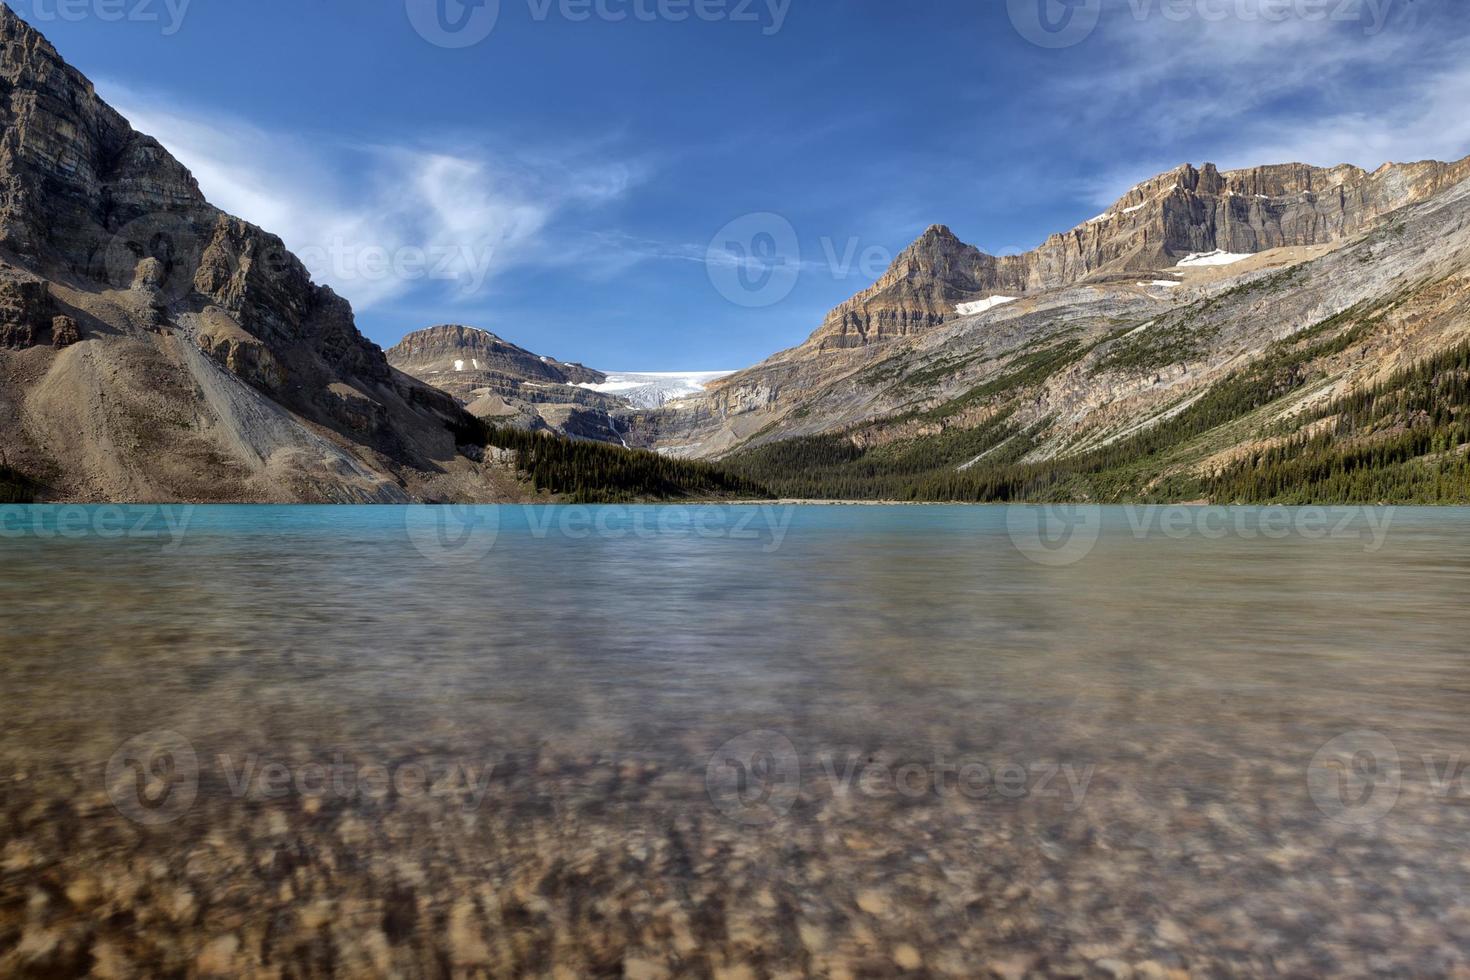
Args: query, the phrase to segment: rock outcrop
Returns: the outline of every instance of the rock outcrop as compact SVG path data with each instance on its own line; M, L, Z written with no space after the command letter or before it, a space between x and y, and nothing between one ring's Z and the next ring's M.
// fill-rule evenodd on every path
M26 348L41 342L52 321L52 303L47 283L41 279L11 274L0 278L0 348Z
M138 493L158 499L410 499L422 484L461 464L455 445L474 433L474 422L454 399L393 369L380 349L359 334L348 302L312 279L278 237L209 205L188 169L97 97L93 85L11 9L0 5L0 346L34 349L49 339L48 354L7 355L0 367L10 419L0 422L0 436L20 465L47 472L58 495L119 499ZM188 476L159 460L164 455L210 461L216 476ZM94 406L85 418L57 419L55 405ZM67 431L67 445L50 437Z
M80 332L77 323L71 316L59 315L52 319L52 342L54 347L59 348L67 347L80 341Z

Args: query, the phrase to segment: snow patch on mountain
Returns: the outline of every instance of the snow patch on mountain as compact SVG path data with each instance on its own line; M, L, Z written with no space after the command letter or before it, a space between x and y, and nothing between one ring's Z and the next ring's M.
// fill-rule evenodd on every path
M1012 297L1000 295L994 295L982 300L958 304L955 309L958 314L964 316L973 315L984 312L997 306L1016 301L1016 297Z
M1177 263L1176 267L1190 267L1221 266L1235 263L1251 257L1251 254L1231 253L1218 249L1213 251L1204 253L1192 253Z
M579 387L620 397L639 408L658 408L672 401L703 392L708 383L736 372L732 371L711 371L707 372L609 372L605 381L600 383L582 383Z

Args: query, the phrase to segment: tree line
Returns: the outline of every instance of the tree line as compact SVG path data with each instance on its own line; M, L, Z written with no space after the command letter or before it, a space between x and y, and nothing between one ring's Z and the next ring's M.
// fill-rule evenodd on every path
M771 498L770 492L758 483L709 463L677 459L651 452L488 424L483 428L487 445L515 452L515 467L531 480L536 490L554 493L576 503L608 503L691 498Z

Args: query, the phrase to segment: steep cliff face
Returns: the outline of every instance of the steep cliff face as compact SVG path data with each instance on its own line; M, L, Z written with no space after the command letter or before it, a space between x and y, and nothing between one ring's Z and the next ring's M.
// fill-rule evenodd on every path
M814 352L850 348L924 332L958 316L956 306L999 295L1015 297L1110 275L1168 269L1191 254L1213 252L1254 253L1278 247L1319 245L1339 241L1368 229L1386 213L1427 198L1470 175L1470 158L1456 163L1386 164L1372 174L1352 165L1326 168L1289 164L1223 172L1207 162L1200 170L1188 164L1135 186L1102 215L1048 239L1035 250L1012 256L994 257L960 241L944 226L934 225L898 257L888 271L873 286L836 308L802 348Z
M456 434L468 433L471 421L453 399L392 369L381 351L358 333L349 303L316 283L279 238L209 205L191 174L154 139L136 132L42 36L4 6L0 6L0 322L4 400L13 412L2 433L13 460L42 472L59 495L223 499L407 499L414 484L456 461ZM230 479L190 479L156 457L167 452L222 464ZM76 404L109 401L110 410L81 411ZM54 410L70 404L64 424ZM69 429L68 446L53 438Z

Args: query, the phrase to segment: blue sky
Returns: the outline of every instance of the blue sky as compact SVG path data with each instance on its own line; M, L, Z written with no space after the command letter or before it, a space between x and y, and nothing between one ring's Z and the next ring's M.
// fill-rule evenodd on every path
M44 32L138 128L158 137L191 168L214 203L280 234L322 279L353 301L362 331L386 347L412 329L447 321L482 326L536 351L613 370L737 369L805 339L831 307L865 286L930 223L946 223L963 239L994 253L1023 250L1100 212L1134 182L1187 161L1232 167L1295 160L1324 165L1463 156L1470 152L1470 62L1465 11L1449 0L634 0L491 0L469 10L452 0L23 0L10 5Z

